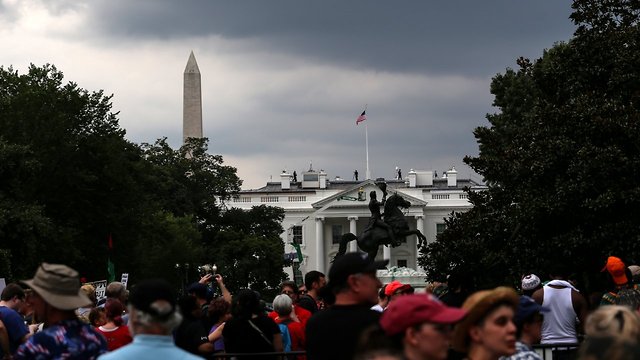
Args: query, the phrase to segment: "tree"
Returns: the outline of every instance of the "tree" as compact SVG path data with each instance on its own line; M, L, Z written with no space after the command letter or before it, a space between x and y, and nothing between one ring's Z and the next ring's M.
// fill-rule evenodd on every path
M111 97L104 95L102 91L92 92L79 88L75 83L63 83L63 74L50 64L40 67L31 65L25 75L11 69L0 68L0 135L5 143L3 151L25 166L10 183L4 183L0 191L9 195L4 201L19 201L18 206L11 206L0 223L3 227L0 248L11 250L16 277L31 276L40 261L62 262L84 270L83 274L93 277L105 271L95 261L106 253L106 240L109 233L118 231L118 224L126 228L128 220L138 218L139 210L141 189L136 187L140 183L135 179L137 163L142 161L138 147L124 139L124 131L119 128L116 114L111 111Z
M222 216L220 229L211 239L206 248L207 258L212 262L217 264L219 270L225 277L225 282L230 289L236 290L249 287L260 292L278 287L279 283L285 279L287 275L283 272L284 260L284 244L280 236L283 231L281 223L284 218L284 209L262 205L245 211L237 208L229 208Z
M282 209L259 207L247 212L226 208L226 202L239 191L241 183L234 168L224 164L222 156L208 154L208 139L190 139L178 150L171 149L165 139L140 146L127 141L112 109L111 96L104 95L102 91L90 92L71 82L65 83L63 74L50 64L41 67L31 66L26 74L0 67L0 269L11 269L3 273L21 279L32 276L37 266L44 261L69 264L90 280L107 279L107 239L113 239L112 259L117 274L128 272L132 283L141 278L164 277L178 286L192 280L197 265L220 259L221 269L229 269L227 280L231 286L250 285L261 290L277 286L283 277L283 244L280 237L283 214ZM179 274L174 264L190 264L191 273Z
M483 274L478 280L480 287L517 282L523 273L533 271L543 274L557 264L565 264L582 274L593 274L601 269L608 254L616 254L631 261L640 260L639 228L640 224L640 63L640 3L621 0L595 1L575 0L571 18L578 27L570 42L556 44L533 63L523 58L518 59L518 70L509 69L492 80L491 89L498 112L487 116L490 126L477 128L474 133L480 148L479 157L466 157L464 161L485 178L490 190L469 197L475 208L464 214L456 214L447 222L448 228L435 242L422 250L421 263L432 277L446 273L454 266L466 269L470 274ZM593 275L583 279L594 282Z

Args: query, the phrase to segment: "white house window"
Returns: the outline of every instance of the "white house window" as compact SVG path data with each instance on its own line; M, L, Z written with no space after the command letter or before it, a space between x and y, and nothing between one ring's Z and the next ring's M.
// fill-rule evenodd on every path
M302 244L303 240L303 234L302 227L301 225L297 225L292 227L292 242L296 244Z
M408 263L406 259L398 259L397 262L397 267L407 267Z
M332 243L335 244L339 244L343 234L343 229L342 225L337 224L339 225L334 224L333 226L332 224Z
M436 235L438 235L444 232L446 228L446 224L444 223L437 223L436 226Z

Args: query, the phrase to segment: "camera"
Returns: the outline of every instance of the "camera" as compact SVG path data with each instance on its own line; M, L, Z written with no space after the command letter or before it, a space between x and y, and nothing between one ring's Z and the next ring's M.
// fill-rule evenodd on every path
M215 275L217 270L217 267L214 263L213 265L209 264L205 264L205 265L198 266L198 268L197 268L200 275L202 277L208 274L211 275Z

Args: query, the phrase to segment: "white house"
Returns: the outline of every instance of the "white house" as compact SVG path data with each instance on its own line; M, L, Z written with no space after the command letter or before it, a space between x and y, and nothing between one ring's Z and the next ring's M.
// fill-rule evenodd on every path
M285 244L285 254L292 254L296 252L291 243L299 243L304 260L298 265L302 274L314 269L326 273L330 265L330 261L338 250L338 243L344 233L360 234L369 222L370 214L368 207L369 192L375 190L378 194L378 200L382 199L382 192L376 184L379 180L349 181L340 179L329 180L324 170L316 171L310 169L294 181L293 176L285 171L280 176L280 182L268 182L266 186L258 189L241 191L236 198L232 199L230 205L239 208L248 209L255 205L267 205L280 207L285 210L285 218L283 224L285 231L282 235ZM435 241L436 235L444 230L444 219L453 211L459 212L468 210L471 206L465 188L475 191L486 189L486 187L470 179L458 179L456 170L452 168L440 177L434 176L433 171L410 171L403 180L386 180L388 196L397 192L410 202L411 206L405 212L410 228L420 230L427 238L428 243ZM399 246L391 249L383 245L377 256L390 260L390 266L406 267L416 269L418 256L416 237L410 236ZM357 245L353 240L348 251L357 251Z

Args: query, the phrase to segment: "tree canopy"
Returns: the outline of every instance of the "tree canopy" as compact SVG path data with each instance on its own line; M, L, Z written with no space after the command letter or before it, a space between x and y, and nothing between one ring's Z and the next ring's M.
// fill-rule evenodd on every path
M116 273L129 272L132 280L148 277L163 277L177 284L197 280L196 266L221 258L227 264L233 264L232 257L241 265L248 263L247 275L259 268L261 273L251 278L262 288L275 285L283 279L283 244L280 238L282 213L267 207L245 212L226 208L226 202L240 190L241 182L232 166L225 165L221 156L208 154L208 139L190 139L179 149L172 149L164 138L152 144L135 144L127 140L112 107L111 98L100 91L90 92L71 82L64 83L64 75L51 64L40 67L32 65L24 75L11 68L0 67L0 263L4 277L13 280L31 277L41 261L64 263L75 268L89 280L105 280L107 271L108 238L114 240L110 259L115 263ZM177 271L175 264L191 264L187 274ZM242 219L242 227L234 226L228 213ZM254 264L255 256L262 261Z
M482 194L469 194L474 208L467 213L454 215L447 220L447 230L432 244L423 249L420 261L433 278L461 268L469 274L483 274L475 279L480 287L519 282L521 275L534 271L544 276L559 264L567 265L578 274L593 274L600 271L608 255L618 255L631 263L640 260L640 181L640 52L640 3L620 0L597 1L575 0L571 17L577 28L572 39L566 43L558 43L544 52L542 57L532 62L523 58L517 60L518 69L509 69L493 78L491 90L497 112L486 116L490 125L477 128L474 133L479 145L479 157L465 157L465 162L485 178L489 189ZM594 276L584 277L580 280L593 281Z

